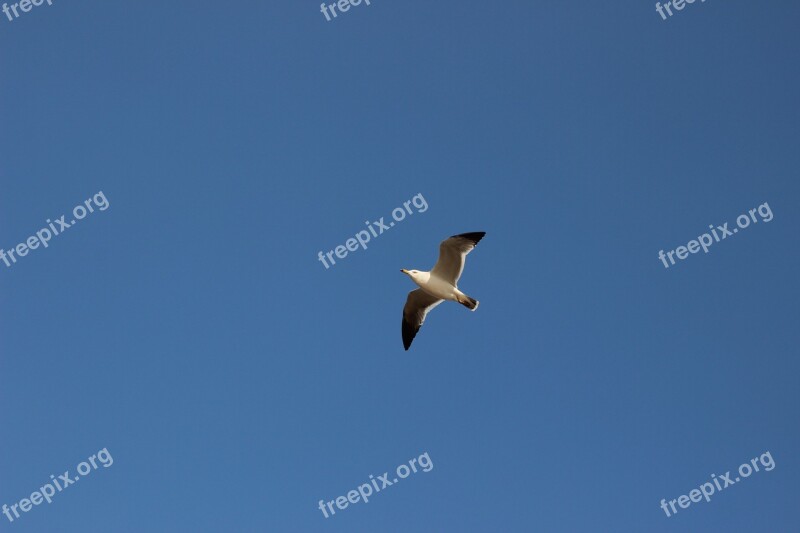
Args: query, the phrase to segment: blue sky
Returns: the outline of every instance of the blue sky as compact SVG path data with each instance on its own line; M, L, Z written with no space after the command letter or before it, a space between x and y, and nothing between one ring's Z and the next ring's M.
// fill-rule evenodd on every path
M8 268L0 262L0 453L0 504L12 505L105 447L114 460L12 522L0 514L0 530L17 532L384 531L797 531L798 486L798 251L800 138L797 3L696 1L664 22L649 2L407 2L371 0L327 23L316 2L71 3L53 0L11 22L0 17L0 247L7 251L102 190L109 203ZM440 240L469 230L488 233L470 257L459 287L482 303L475 314L449 302L434 310L407 353L400 336L402 306L413 285L398 269L432 267ZM774 216L666 269L657 257L766 202ZM659 506L768 451L776 465L668 518ZM326 519L317 507L426 452L434 466ZM429 205L327 270L316 259L420 193Z

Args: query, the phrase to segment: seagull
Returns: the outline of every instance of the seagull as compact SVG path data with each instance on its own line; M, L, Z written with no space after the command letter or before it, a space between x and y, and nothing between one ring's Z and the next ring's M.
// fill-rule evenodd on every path
M466 255L473 250L479 241L485 236L485 232L471 232L452 236L440 243L440 252L438 260L430 272L401 269L408 277L421 288L409 292L403 312L402 333L404 347L407 351L423 323L428 312L445 300L455 301L474 311L478 308L479 302L460 291L456 285L463 271Z

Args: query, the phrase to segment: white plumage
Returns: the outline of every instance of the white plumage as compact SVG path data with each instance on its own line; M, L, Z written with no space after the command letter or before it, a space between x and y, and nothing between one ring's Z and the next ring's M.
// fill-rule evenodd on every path
M460 291L457 285L463 271L466 256L484 236L486 232L472 232L453 236L441 242L439 259L430 272L402 269L420 288L409 293L403 312L402 333L404 347L407 351L423 323L428 312L445 300L455 301L474 311L478 308L479 302Z

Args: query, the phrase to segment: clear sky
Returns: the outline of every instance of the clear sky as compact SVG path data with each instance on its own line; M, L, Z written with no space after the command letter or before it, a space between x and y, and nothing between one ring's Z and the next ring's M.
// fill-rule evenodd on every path
M101 191L108 203L0 272L0 503L11 506L104 448L114 459L11 522L0 514L0 532L174 532L799 531L798 255L800 138L797 1L697 1L663 21L650 1L503 2L371 0L327 22L317 2L52 2L0 23L0 248L8 251L60 217ZM427 270L436 260L441 239L471 230L488 232L470 257L459 287L482 303L474 314L451 302L434 310L407 353L401 342L401 310L412 284L400 268ZM676 498L768 451L776 464L668 517L659 502ZM657 252L668 252L766 202L773 215L665 269ZM428 205L326 270L317 255L332 250L419 193ZM325 518L317 502L330 501L427 452L433 466Z

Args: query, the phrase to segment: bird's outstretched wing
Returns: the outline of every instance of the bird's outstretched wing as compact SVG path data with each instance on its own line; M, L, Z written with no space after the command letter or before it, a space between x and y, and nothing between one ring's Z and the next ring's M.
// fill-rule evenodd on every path
M408 294L408 298L403 311L402 332L403 343L405 350L408 350L413 340L423 323L428 312L443 301L432 296L420 289L416 289Z
M472 232L453 236L441 242L440 247L440 254L437 262L431 271L432 275L444 280L456 286L464 268L466 255L470 252L485 235L485 232Z

